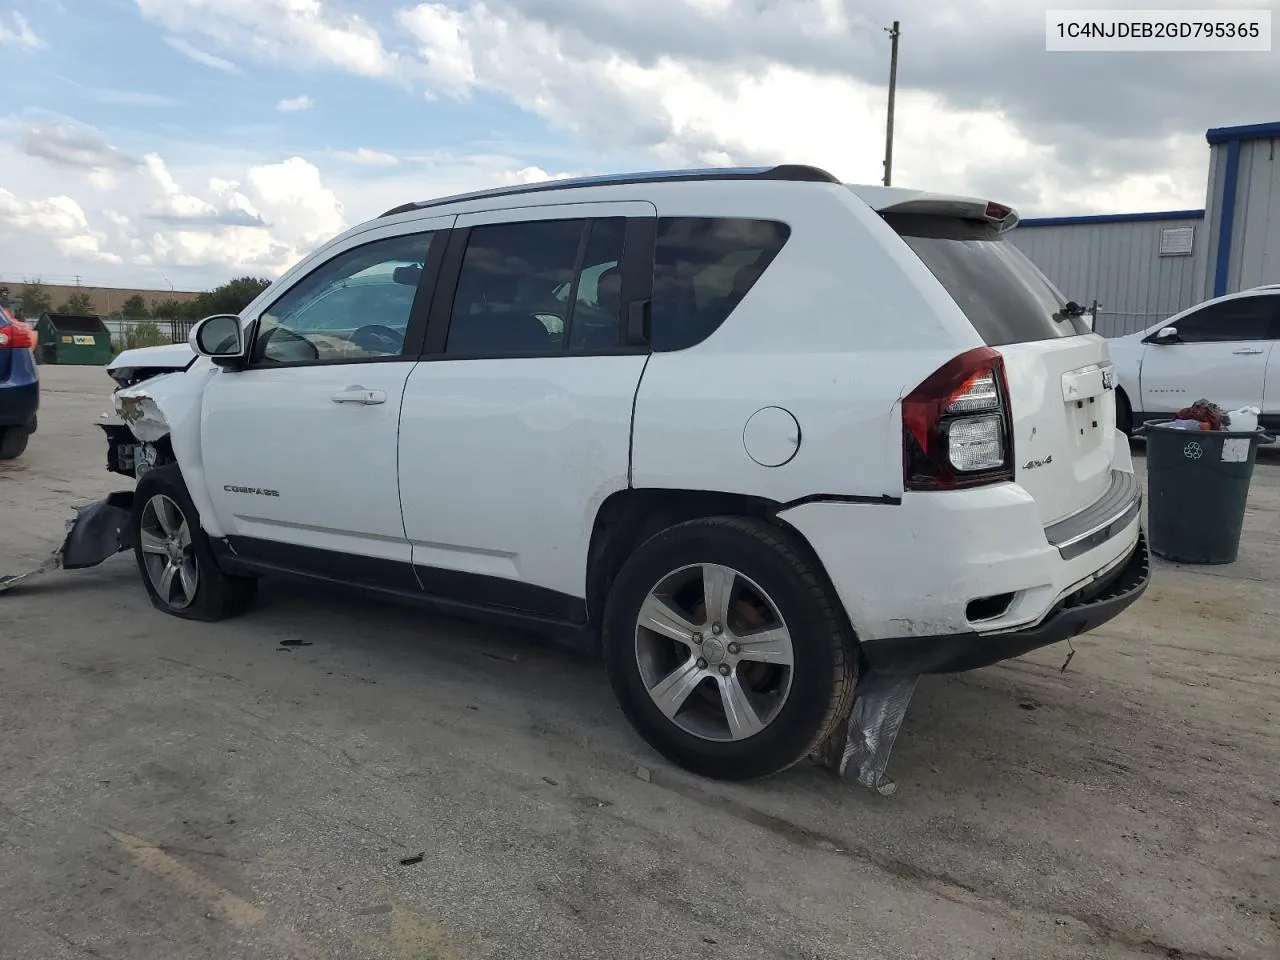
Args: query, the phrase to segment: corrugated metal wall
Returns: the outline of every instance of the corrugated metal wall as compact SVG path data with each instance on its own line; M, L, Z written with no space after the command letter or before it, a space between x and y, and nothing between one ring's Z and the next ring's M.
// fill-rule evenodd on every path
M1280 283L1280 168L1276 155L1280 139L1267 139L1241 142L1237 192L1237 208L1234 220L1228 284L1228 293L1268 283Z
M1037 224L1034 220L1016 227L1008 237L1069 297L1087 306L1096 299L1100 305L1094 328L1100 333L1112 337L1140 331L1203 299L1196 282L1197 265L1209 251L1203 220L1183 218L1129 220L1103 217L1098 222ZM1189 256L1159 256L1162 228L1194 226L1193 254Z
M1211 146L1211 156L1206 215L1210 236L1204 272L1198 279L1198 287L1206 297L1233 292L1269 283L1280 283L1280 157L1280 123L1265 123L1234 127L1210 129L1205 136ZM1226 219L1231 223L1226 245L1218 236ZM1234 203L1227 203L1227 196L1234 193Z

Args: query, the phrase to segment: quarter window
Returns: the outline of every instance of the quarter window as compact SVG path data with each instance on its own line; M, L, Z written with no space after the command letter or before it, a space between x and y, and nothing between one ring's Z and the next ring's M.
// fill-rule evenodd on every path
M1257 296L1229 300L1210 305L1175 322L1180 339L1184 342L1219 342L1265 340L1275 337L1275 320L1280 318L1280 297L1268 296Z
M709 337L735 309L780 251L791 233L788 225L778 222L753 218L659 218L656 238L651 330L652 347L657 351L680 350L694 345Z
M621 343L620 265L625 229L624 217L590 220L549 220L478 226L471 229L451 313L445 354L462 356L559 354L568 350L583 352L617 348Z
M401 356L404 350L405 334L434 233L420 233L382 239L341 253L305 277L271 305L261 316L251 362L257 365L272 366L341 361L355 361Z

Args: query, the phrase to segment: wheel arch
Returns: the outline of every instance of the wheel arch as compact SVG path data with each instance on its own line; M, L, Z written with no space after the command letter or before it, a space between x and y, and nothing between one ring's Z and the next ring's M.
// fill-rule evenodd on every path
M799 530L778 516L785 505L766 498L714 491L667 488L628 488L613 493L602 502L595 516L588 553L586 592L588 622L591 626L591 643L598 648L605 605L612 585L626 560L639 545L663 530L680 523L715 516L734 516L761 520L786 533L810 562L832 599L833 604L856 643L857 633L817 553Z

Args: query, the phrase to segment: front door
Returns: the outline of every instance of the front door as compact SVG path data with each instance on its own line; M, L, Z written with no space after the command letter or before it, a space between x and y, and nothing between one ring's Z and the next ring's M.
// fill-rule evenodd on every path
M643 202L536 207L459 216L446 262L456 265L442 276L428 331L428 351L407 380L400 434L400 493L415 569L427 593L561 619L583 619L587 554L596 510L610 494L628 487L632 409L648 348L626 342L628 304L644 300L652 281L651 245L656 208Z
M420 352L433 273L453 217L427 219L368 231L325 253L313 267L286 284L260 316L247 369L221 372L206 385L201 444L215 513L239 556L272 566L393 588L417 590L400 508L397 479L397 431L404 386Z
M1219 301L1168 322L1178 330L1179 341L1171 343L1149 343L1145 346L1141 371L1142 411L1148 415L1167 416L1204 398L1229 411L1245 406L1262 407L1267 363L1272 348L1271 327L1276 297L1248 296Z

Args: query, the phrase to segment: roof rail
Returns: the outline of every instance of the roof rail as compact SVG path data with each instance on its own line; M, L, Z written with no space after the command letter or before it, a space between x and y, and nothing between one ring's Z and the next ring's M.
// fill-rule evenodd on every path
M770 167L733 167L655 171L571 178L497 188L424 201L406 203L384 212L380 217L388 217L407 212L469 200L521 195L531 193L599 186L671 182L724 180L756 180L841 183L839 179L828 172L813 166L797 164L784 164Z

